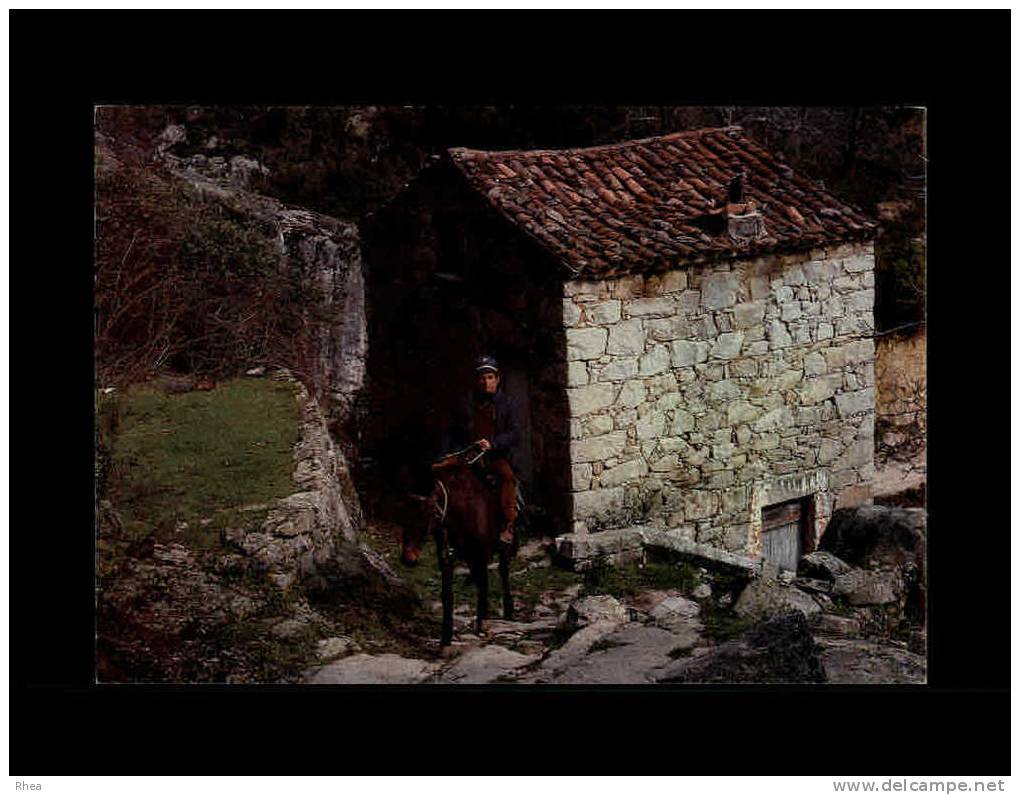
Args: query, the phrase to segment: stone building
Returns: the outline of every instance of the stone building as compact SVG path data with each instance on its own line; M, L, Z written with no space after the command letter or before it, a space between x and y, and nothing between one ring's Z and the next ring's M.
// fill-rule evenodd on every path
M798 174L735 127L692 131L605 146L557 151L477 151L457 148L435 161L370 227L366 252L369 285L370 383L381 415L366 422L368 451L396 432L403 449L434 450L446 401L465 386L472 356L486 349L507 360L509 389L529 405L523 471L532 493L565 537L565 548L581 549L587 540L639 530L749 559L770 557L787 566L815 545L834 507L870 501L873 472L874 394L874 223L819 185ZM432 397L414 410L399 386L409 380Z

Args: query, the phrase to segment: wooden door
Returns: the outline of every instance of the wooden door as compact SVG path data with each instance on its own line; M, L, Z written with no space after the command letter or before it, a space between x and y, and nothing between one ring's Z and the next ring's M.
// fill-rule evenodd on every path
M764 559L776 564L781 570L795 571L803 551L804 521L806 513L803 499L797 499L767 507L762 510L762 554Z

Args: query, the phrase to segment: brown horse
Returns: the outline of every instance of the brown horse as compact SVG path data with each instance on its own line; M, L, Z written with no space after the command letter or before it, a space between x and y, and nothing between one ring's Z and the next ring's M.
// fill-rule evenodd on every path
M509 564L513 551L512 546L498 540L502 525L499 494L485 482L476 469L465 463L467 459L460 457L459 463L434 470L435 488L429 497L416 497L426 506L427 520L404 526L402 542L402 562L410 567L418 562L423 544L430 534L435 539L442 584L442 605L443 613L440 646L445 649L451 644L453 633L453 571L455 561L459 559L468 565L478 595L476 628L481 633L488 616L488 567L494 552L498 550L504 620L513 617L513 605L509 581Z

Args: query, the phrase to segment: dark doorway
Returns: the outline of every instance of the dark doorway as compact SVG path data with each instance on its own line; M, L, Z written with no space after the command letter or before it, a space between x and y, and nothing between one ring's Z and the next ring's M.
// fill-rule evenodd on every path
M562 319L562 278L557 265L478 202L445 184L426 190L427 184L381 213L364 231L369 330L368 383L364 405L357 484L370 514L381 520L410 488L431 490L429 466L444 450L450 414L474 388L474 359L482 353L496 356L503 372L503 388L519 405L521 442L515 453L515 466L530 505L560 519L569 516L569 428L565 392L565 343ZM564 532L562 521L556 521L556 532Z

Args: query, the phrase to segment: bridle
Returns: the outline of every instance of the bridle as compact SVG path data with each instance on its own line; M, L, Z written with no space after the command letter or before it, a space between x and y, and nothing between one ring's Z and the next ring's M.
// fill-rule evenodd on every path
M446 520L449 501L449 493L447 488L441 480L437 478L435 482L442 495L442 505L441 509L437 500L431 503L432 507L435 512L435 517L439 522L439 530L441 534L443 555L444 553L449 561L453 559L453 551L449 542L448 531Z
M443 498L442 506L440 509L438 501L431 504L438 520L445 525L445 522L448 508L449 496L448 491L444 483L440 480L436 478L435 482Z

